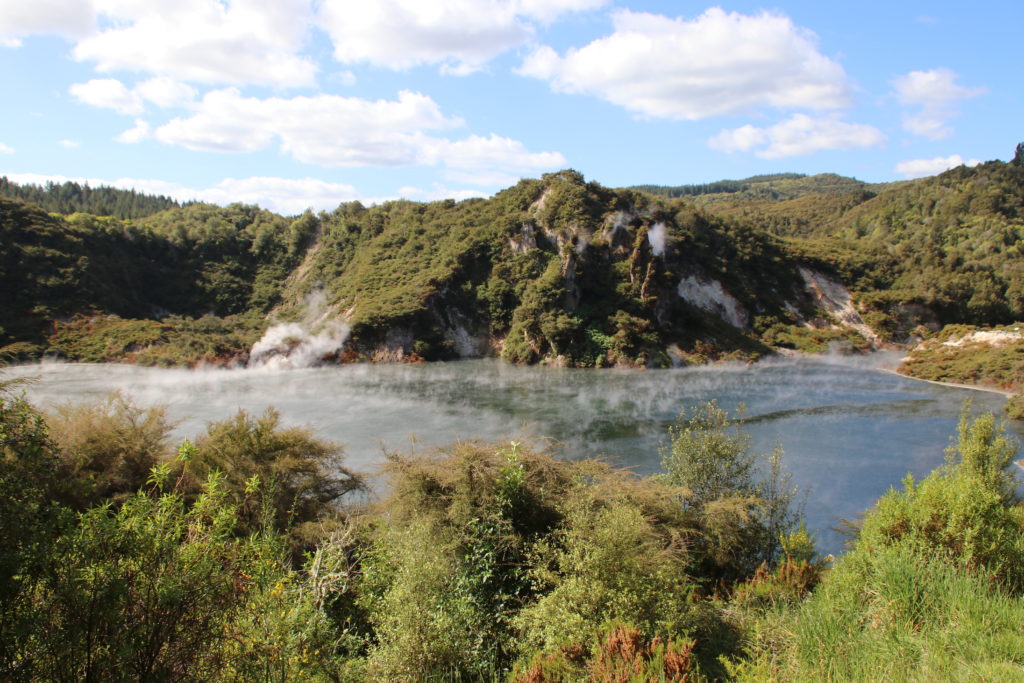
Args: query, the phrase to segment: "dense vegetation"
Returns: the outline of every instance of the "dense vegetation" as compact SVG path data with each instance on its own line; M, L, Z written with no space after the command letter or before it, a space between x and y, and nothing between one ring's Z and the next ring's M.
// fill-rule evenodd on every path
M785 680L921 678L943 680L1015 678L1024 670L1024 510L1015 495L1017 479L1008 471L1015 449L990 416L963 418L946 467L888 494L866 515L853 550L834 563L816 556L778 455L756 455L740 423L711 403L680 416L658 476L641 478L598 461L566 462L523 444L488 445L469 441L428 453L390 454L384 467L386 493L368 505L350 497L363 482L341 466L339 447L316 438L309 430L282 427L274 411L212 423L196 442L170 447L166 415L160 408L139 408L121 396L41 414L6 385L0 400L0 674L7 680L94 680L120 676L148 680Z
M660 193L606 188L568 170L521 182L489 199L424 203L393 201L369 208L352 201L331 211L286 218L252 206L191 204L128 220L84 213L52 214L16 200L0 198L0 285L10 294L0 309L0 345L14 344L24 358L50 353L71 359L170 364L246 361L247 351L272 322L302 322L305 335L341 320L348 327L344 348L331 349L329 360L428 360L494 354L516 363L548 362L576 366L662 366L727 357L756 358L778 348L818 352L837 345L857 349L924 338L947 324L1005 325L1024 318L1024 277L1018 249L1024 233L1024 150L1012 160L954 169L933 178L876 186L837 176L781 174Z
M899 371L904 374L926 380L976 385L1011 393L1006 408L1008 414L1015 419L1024 419L1024 335L1021 324L980 330L972 326L956 325L947 326L938 334L913 348L901 364Z
M1024 278L1019 251L1024 229L1024 143L1010 163L990 162L971 168L961 166L936 176L892 186L851 192L811 194L780 202L762 200L722 201L714 204L715 211L789 239L792 248L828 261L859 296L861 304L879 314L878 327L883 333L888 325L922 323L1007 324L1024 318Z
M643 185L635 186L631 189L672 198L683 197L693 197L703 203L757 199L784 200L815 194L837 194L869 190L872 186L855 179L831 174L821 174L811 177L793 172L753 176L742 180L723 180L709 183L675 186Z
M69 181L59 184L50 181L43 185L13 183L5 176L0 176L0 196L24 201L40 207L47 211L66 215L81 213L120 219L141 218L168 209L180 206L179 202L162 195L156 196L140 193L134 190L123 190L106 186L92 187Z

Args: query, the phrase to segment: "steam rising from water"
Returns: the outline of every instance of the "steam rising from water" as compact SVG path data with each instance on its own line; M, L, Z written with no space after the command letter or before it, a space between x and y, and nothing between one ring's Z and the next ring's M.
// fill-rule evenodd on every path
M283 323L270 327L260 340L253 345L248 364L249 368L268 367L277 369L290 368L307 368L321 364L324 358L340 351L349 334L349 327L334 321L323 325L316 334L312 334L300 323Z
M276 369L313 367L322 364L325 358L339 352L350 333L350 327L335 320L326 320L332 312L326 302L326 298L322 290L315 290L306 297L303 322L282 323L271 326L251 349L248 368L269 368Z
M659 222L650 228L647 234L651 247L652 251L655 256L660 256L664 253L666 245L666 228L665 224Z
M919 477L941 464L964 398L973 395L976 409L1001 411L1005 397L919 382L877 370L898 361L898 353L771 360L752 365L730 364L659 371L579 370L511 366L491 359L413 366L401 364L359 364L283 370L284 360L297 361L296 347L258 370L168 370L120 365L50 364L12 369L11 374L41 376L25 390L38 405L95 398L118 388L142 405L165 404L179 425L174 438L196 438L209 420L224 420L241 408L258 415L269 405L279 409L285 424L309 424L322 436L345 444L348 466L370 472L382 461L381 447L404 449L413 434L422 448L468 438L529 440L530 435L558 438L557 452L568 459L604 455L645 475L660 469L659 445L666 443L668 427L680 411L714 398L729 411L744 403L755 450L766 453L779 444L796 483L809 492L806 514L823 552L839 552L841 541L829 528L839 516L853 518L910 472ZM290 329L313 350L316 336L300 326Z

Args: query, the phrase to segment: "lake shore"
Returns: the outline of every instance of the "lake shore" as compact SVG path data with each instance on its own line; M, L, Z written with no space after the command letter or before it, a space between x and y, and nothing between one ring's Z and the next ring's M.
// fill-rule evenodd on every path
M901 373L894 369L880 367L879 370L912 380L956 388L988 392L993 393L1000 394L1008 398L1017 393L996 387L985 385L971 384L934 380L924 379Z

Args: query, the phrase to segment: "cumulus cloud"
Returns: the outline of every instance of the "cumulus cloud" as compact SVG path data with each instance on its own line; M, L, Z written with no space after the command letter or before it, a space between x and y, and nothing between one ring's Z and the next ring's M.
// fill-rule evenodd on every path
M323 0L318 13L318 23L333 40L335 58L344 63L366 62L391 69L404 69L423 64L440 64L443 72L462 75L476 71L497 55L527 42L534 33L534 21L549 22L568 12L593 9L606 4L608 0L451 0L443 3L419 0Z
M570 49L563 57L549 47L540 47L525 59L518 73L548 81L555 91L593 95L642 115L670 119L692 120L764 107L828 109L847 106L849 85L843 67L818 52L812 33L795 26L787 16L765 12L752 16L711 8L693 20L622 10L614 14L614 33L578 49Z
M425 158L428 162L441 163L452 169L463 171L491 166L513 170L526 171L555 168L566 164L566 158L558 152L547 152L535 153L528 151L522 142L505 137L492 134L487 137L472 135L467 138L455 141L440 140L435 144L427 146Z
M76 148L80 146L82 142L67 139L63 139L57 142L59 145L66 148Z
M70 94L79 101L93 106L112 109L123 114L141 114L144 108L142 98L117 79L109 78L105 79L93 79L86 82L71 85L69 89Z
M937 157L930 159L907 160L899 163L893 169L907 178L918 178L937 174L949 169L963 165L974 166L979 164L981 160L973 159L966 161L958 153L947 157Z
M942 139L952 134L953 129L948 123L958 114L956 104L962 100L986 93L986 88L967 88L956 83L957 75L949 69L940 68L926 71L913 71L892 81L897 98L903 104L910 107L917 107L915 111L905 114L903 118L903 128L913 134L933 139Z
M479 190L471 189L454 190L446 187L439 183L434 183L430 189L424 189L410 186L399 188L398 193L400 197L413 200L422 201L432 201L448 199L452 199L459 201L472 198L485 197L489 194Z
M807 155L824 150L838 150L876 146L884 143L885 137L881 131L871 125L848 123L835 114L822 117L812 117L805 114L796 114L786 120L768 128L760 128L748 125L732 130L723 130L708 141L710 147L719 151L730 152L755 150L757 156L768 159Z
M123 178L111 180L93 178L35 174L16 174L6 174L10 181L20 184L44 185L48 182L61 183L70 181L93 186L107 186L140 191L145 193L169 196L180 201L201 201L224 205L234 202L252 203L282 214L291 215L300 213L307 208L318 210L331 210L341 202L359 199L367 203L375 203L381 199L361 197L352 185L328 182L313 178L292 179L271 177L227 178L208 188L192 188L172 182L152 179Z
M251 152L266 148L278 138L281 150L300 161L330 166L403 165L419 162L427 138L422 131L458 127L462 121L444 116L436 102L423 94L401 91L396 100L370 100L326 94L288 98L266 98L244 97L236 88L208 92L197 106L194 114L184 118L176 118L156 130L154 136L163 142L196 150L236 152Z
M0 142L0 154L13 154L15 150L2 142Z
M327 166L367 166L444 165L456 171L480 169L498 169L508 172L533 172L565 165L565 158L560 154L551 152L531 153L520 142L495 135L485 137L474 135L455 141L427 133L462 126L462 120L445 116L436 102L424 95L407 91L400 92L396 100L372 100L323 94L307 97L261 99L242 96L238 90L232 88L206 93L191 116L175 119L153 131L153 137L163 142L196 150L232 152L254 152L278 143L281 151L303 162Z
M311 60L298 54L306 40L312 13L309 0L277 0L273 3L248 0L96 0L98 10L105 19L105 28L79 40L73 51L75 60L95 62L100 71L124 70L154 74L184 81L215 84L252 84L282 87L313 85L317 69Z
M148 138L151 132L151 128L147 121L140 118L136 118L134 127L123 132L114 138L116 141L129 144L133 144L138 143Z
M197 96L197 90L188 85L167 77L156 77L143 82L136 86L134 90L140 97L162 108L176 107L191 103Z
M73 38L85 36L93 30L95 11L91 0L16 0L5 3L0 14L0 45L11 47L20 46L21 38L35 34L55 34Z

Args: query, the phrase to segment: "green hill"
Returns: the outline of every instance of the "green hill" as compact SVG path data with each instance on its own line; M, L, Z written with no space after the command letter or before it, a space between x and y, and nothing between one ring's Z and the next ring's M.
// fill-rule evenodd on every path
M329 322L349 326L344 358L437 359L496 354L514 362L549 362L573 366L662 365L735 355L753 358L780 347L822 351L832 341L859 348L885 340L899 342L929 326L953 323L1004 324L1024 317L1024 280L1017 251L1023 234L1024 171L1019 154L1013 162L954 169L934 178L875 187L841 176L784 174L740 180L738 189L686 190L686 197L604 187L568 170L521 182L489 199L424 203L395 201L371 207L349 202L332 211L286 218L252 206L179 205L136 220L77 213L58 218L18 201L0 199L0 280L12 295L0 311L0 344L24 341L68 357L171 363L244 357L245 343L274 322L301 322L310 334ZM135 331L147 320L146 335L120 339L125 324ZM101 328L106 341L98 346L81 340ZM177 344L194 350L180 353L166 347ZM208 332L221 341L200 342Z

